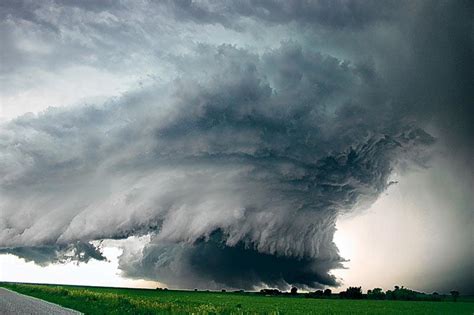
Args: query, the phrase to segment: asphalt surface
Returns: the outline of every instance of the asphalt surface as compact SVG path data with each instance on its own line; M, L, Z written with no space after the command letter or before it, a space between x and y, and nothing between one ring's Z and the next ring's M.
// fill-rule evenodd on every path
M58 305L17 293L4 288L0 288L0 314L11 315L69 315L76 315L81 313L70 309L64 308Z

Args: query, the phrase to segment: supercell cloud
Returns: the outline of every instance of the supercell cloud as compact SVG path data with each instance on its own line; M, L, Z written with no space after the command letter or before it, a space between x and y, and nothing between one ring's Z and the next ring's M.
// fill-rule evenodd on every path
M285 288L289 285L316 287L339 284L330 272L344 261L333 241L337 216L368 207L390 185L392 172L428 166L431 149L439 142L453 142L462 158L470 155L466 134L473 129L466 115L470 111L467 87L452 84L452 80L462 82L470 70L451 70L450 63L471 63L469 51L469 25L461 3L410 3L333 1L299 2L159 2L143 6L137 2L106 3L57 1L40 3L2 2L2 37L10 41L3 60L10 58L17 70L2 68L2 79L13 78L7 87L22 84L21 73L36 63L41 67L72 68L70 56L87 66L124 76L131 72L154 71L152 79L104 102L47 109L39 114L26 114L0 124L0 250L41 264L73 260L104 259L92 241L141 237L141 249L125 248L119 264L125 276L158 280L180 288L254 288L267 285ZM35 53L24 49L10 34L20 32L30 37L33 25L40 39L50 39L51 51ZM439 42L432 42L431 34L412 35L412 26L424 31L432 27L440 20L446 20L447 27L460 30L453 39L441 30ZM458 110L449 115L443 104L451 97L438 90L446 84L456 103L450 105ZM60 19L70 15L77 24ZM446 58L437 70L430 67ZM269 37L258 39L257 31ZM424 52L432 53L424 58L419 56ZM227 42L227 35L238 40ZM450 20L460 13L459 21Z

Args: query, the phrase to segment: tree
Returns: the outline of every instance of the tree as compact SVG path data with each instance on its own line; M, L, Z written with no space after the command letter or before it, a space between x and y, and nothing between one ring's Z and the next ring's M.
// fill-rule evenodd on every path
M375 288L372 290L368 290L367 294L367 298L371 299L382 300L380 299L385 299L385 294L381 288Z
M349 287L349 288L339 294L341 298L356 299L362 299L363 296L361 287Z
M292 287L290 292L292 295L296 295L297 293L297 288L296 287Z
M386 293L386 298L392 300L416 300L420 298L423 294L424 293L414 291L407 288L396 286L395 285L395 289L392 291L388 290Z
M438 292L434 292L430 295L432 296L429 296L429 300L436 301L441 301L441 297L439 293Z
M316 290L316 291L308 293L306 296L306 297L311 298L321 298L323 295L324 294L322 290Z
M282 293L277 289L261 289L260 292L261 294L268 295L279 295Z
M450 293L452 296L454 301L456 302L458 297L459 297L459 292L455 290L451 291Z
M321 290L316 290L314 293L314 295L319 297L322 296L323 296L324 292Z
M331 296L332 292L331 289L327 288L329 289L325 289L323 293L325 297L326 296L328 297Z

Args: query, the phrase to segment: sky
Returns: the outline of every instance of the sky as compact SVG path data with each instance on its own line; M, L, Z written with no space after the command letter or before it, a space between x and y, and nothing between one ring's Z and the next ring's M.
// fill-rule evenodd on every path
M474 10L470 1L87 1L0 1L0 280L118 286L255 290L266 286L286 290L293 285L306 290L329 287L336 291L351 285L389 289L398 284L422 291L473 293L474 234L473 103Z

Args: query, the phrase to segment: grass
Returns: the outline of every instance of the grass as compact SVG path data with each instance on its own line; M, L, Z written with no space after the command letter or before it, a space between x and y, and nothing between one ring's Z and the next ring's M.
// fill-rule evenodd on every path
M86 314L474 314L474 301L466 299L456 302L447 301L439 302L413 301L394 301L319 299L308 299L301 296L295 297L267 297L252 293L238 293L178 291L160 291L154 290L72 286L0 283L0 286L80 311Z

